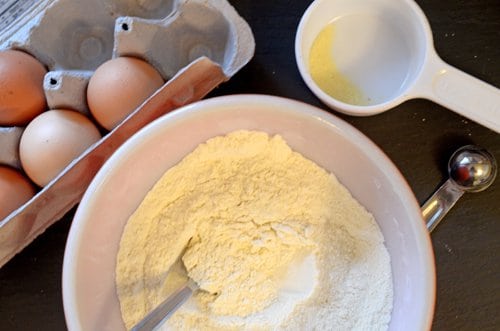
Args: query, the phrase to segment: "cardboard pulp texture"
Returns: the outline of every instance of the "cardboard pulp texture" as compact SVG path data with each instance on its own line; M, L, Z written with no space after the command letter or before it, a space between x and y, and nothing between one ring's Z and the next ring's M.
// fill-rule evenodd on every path
M31 5L23 14L10 22L0 33L0 50L15 49L27 52L39 60L48 69L43 86L49 109L65 108L76 110L90 117L86 99L86 89L89 79L98 66L109 59L122 56L132 56L144 59L156 68L167 82L115 128L71 163L53 180L36 194L32 199L0 221L0 268L8 261L79 202L90 182L101 166L124 141L149 122L174 109L201 99L221 83L227 81L253 57L255 44L251 29L226 0L50 0L17 0ZM23 127L0 127L0 163L21 169L18 152L19 140L23 131Z

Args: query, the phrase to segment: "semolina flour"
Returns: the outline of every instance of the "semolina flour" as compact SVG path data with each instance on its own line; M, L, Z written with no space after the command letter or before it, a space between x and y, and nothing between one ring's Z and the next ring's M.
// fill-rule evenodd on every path
M386 330L389 322L392 306L392 283L389 256L379 229L373 218L331 174L292 150L279 135L271 137L264 132L236 131L225 136L215 137L200 145L177 165L168 170L154 186L128 221L121 240L116 269L116 284L124 322L129 329L165 298L184 279L175 269L179 256L190 277L200 286L200 290L166 322L164 328L186 330L276 330L285 329Z

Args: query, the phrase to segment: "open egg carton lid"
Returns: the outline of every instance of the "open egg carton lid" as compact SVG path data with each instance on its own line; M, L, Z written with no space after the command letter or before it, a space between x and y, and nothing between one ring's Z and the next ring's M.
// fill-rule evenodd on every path
M123 142L145 125L164 114L179 107L201 99L217 86L229 79L253 58L255 46L253 35L249 26L226 0L0 0L0 50L15 49L29 53L40 61L48 69L43 86L49 109L68 108L89 115L86 99L86 88L92 74L101 64L110 59L122 56L133 56L145 60L159 71L166 83L103 138L70 163L62 172L31 199L0 222L0 267L8 261L79 202L90 182L102 165ZM23 127L0 127L0 163L19 168L18 146Z

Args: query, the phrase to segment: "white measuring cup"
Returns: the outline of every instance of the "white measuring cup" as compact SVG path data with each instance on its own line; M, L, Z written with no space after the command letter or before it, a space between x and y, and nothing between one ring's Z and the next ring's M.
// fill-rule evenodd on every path
M374 115L394 107L409 99L416 98L425 98L433 101L493 130L500 133L500 90L444 62L435 52L430 26L423 12L413 0L316 0L308 7L299 24L295 42L296 61L301 75L312 92L328 106L343 113L358 116ZM341 101L323 91L313 79L309 71L309 56L312 45L318 34L329 24L334 24L335 31L331 46L332 58L338 71L347 78L361 91L368 101L362 105L352 104Z

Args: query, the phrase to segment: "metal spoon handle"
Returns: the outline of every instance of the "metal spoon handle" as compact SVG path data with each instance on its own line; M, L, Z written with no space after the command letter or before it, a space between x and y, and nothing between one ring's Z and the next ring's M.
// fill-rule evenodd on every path
M447 180L444 184L439 187L436 191L422 206L422 214L429 232L432 232L434 229L448 212L455 204L462 195L463 195L464 191L457 187L451 180Z
M192 281L188 281L186 284L168 297L158 306L145 317L129 331L150 331L154 330L165 322L183 303L189 299L195 290L195 288Z

